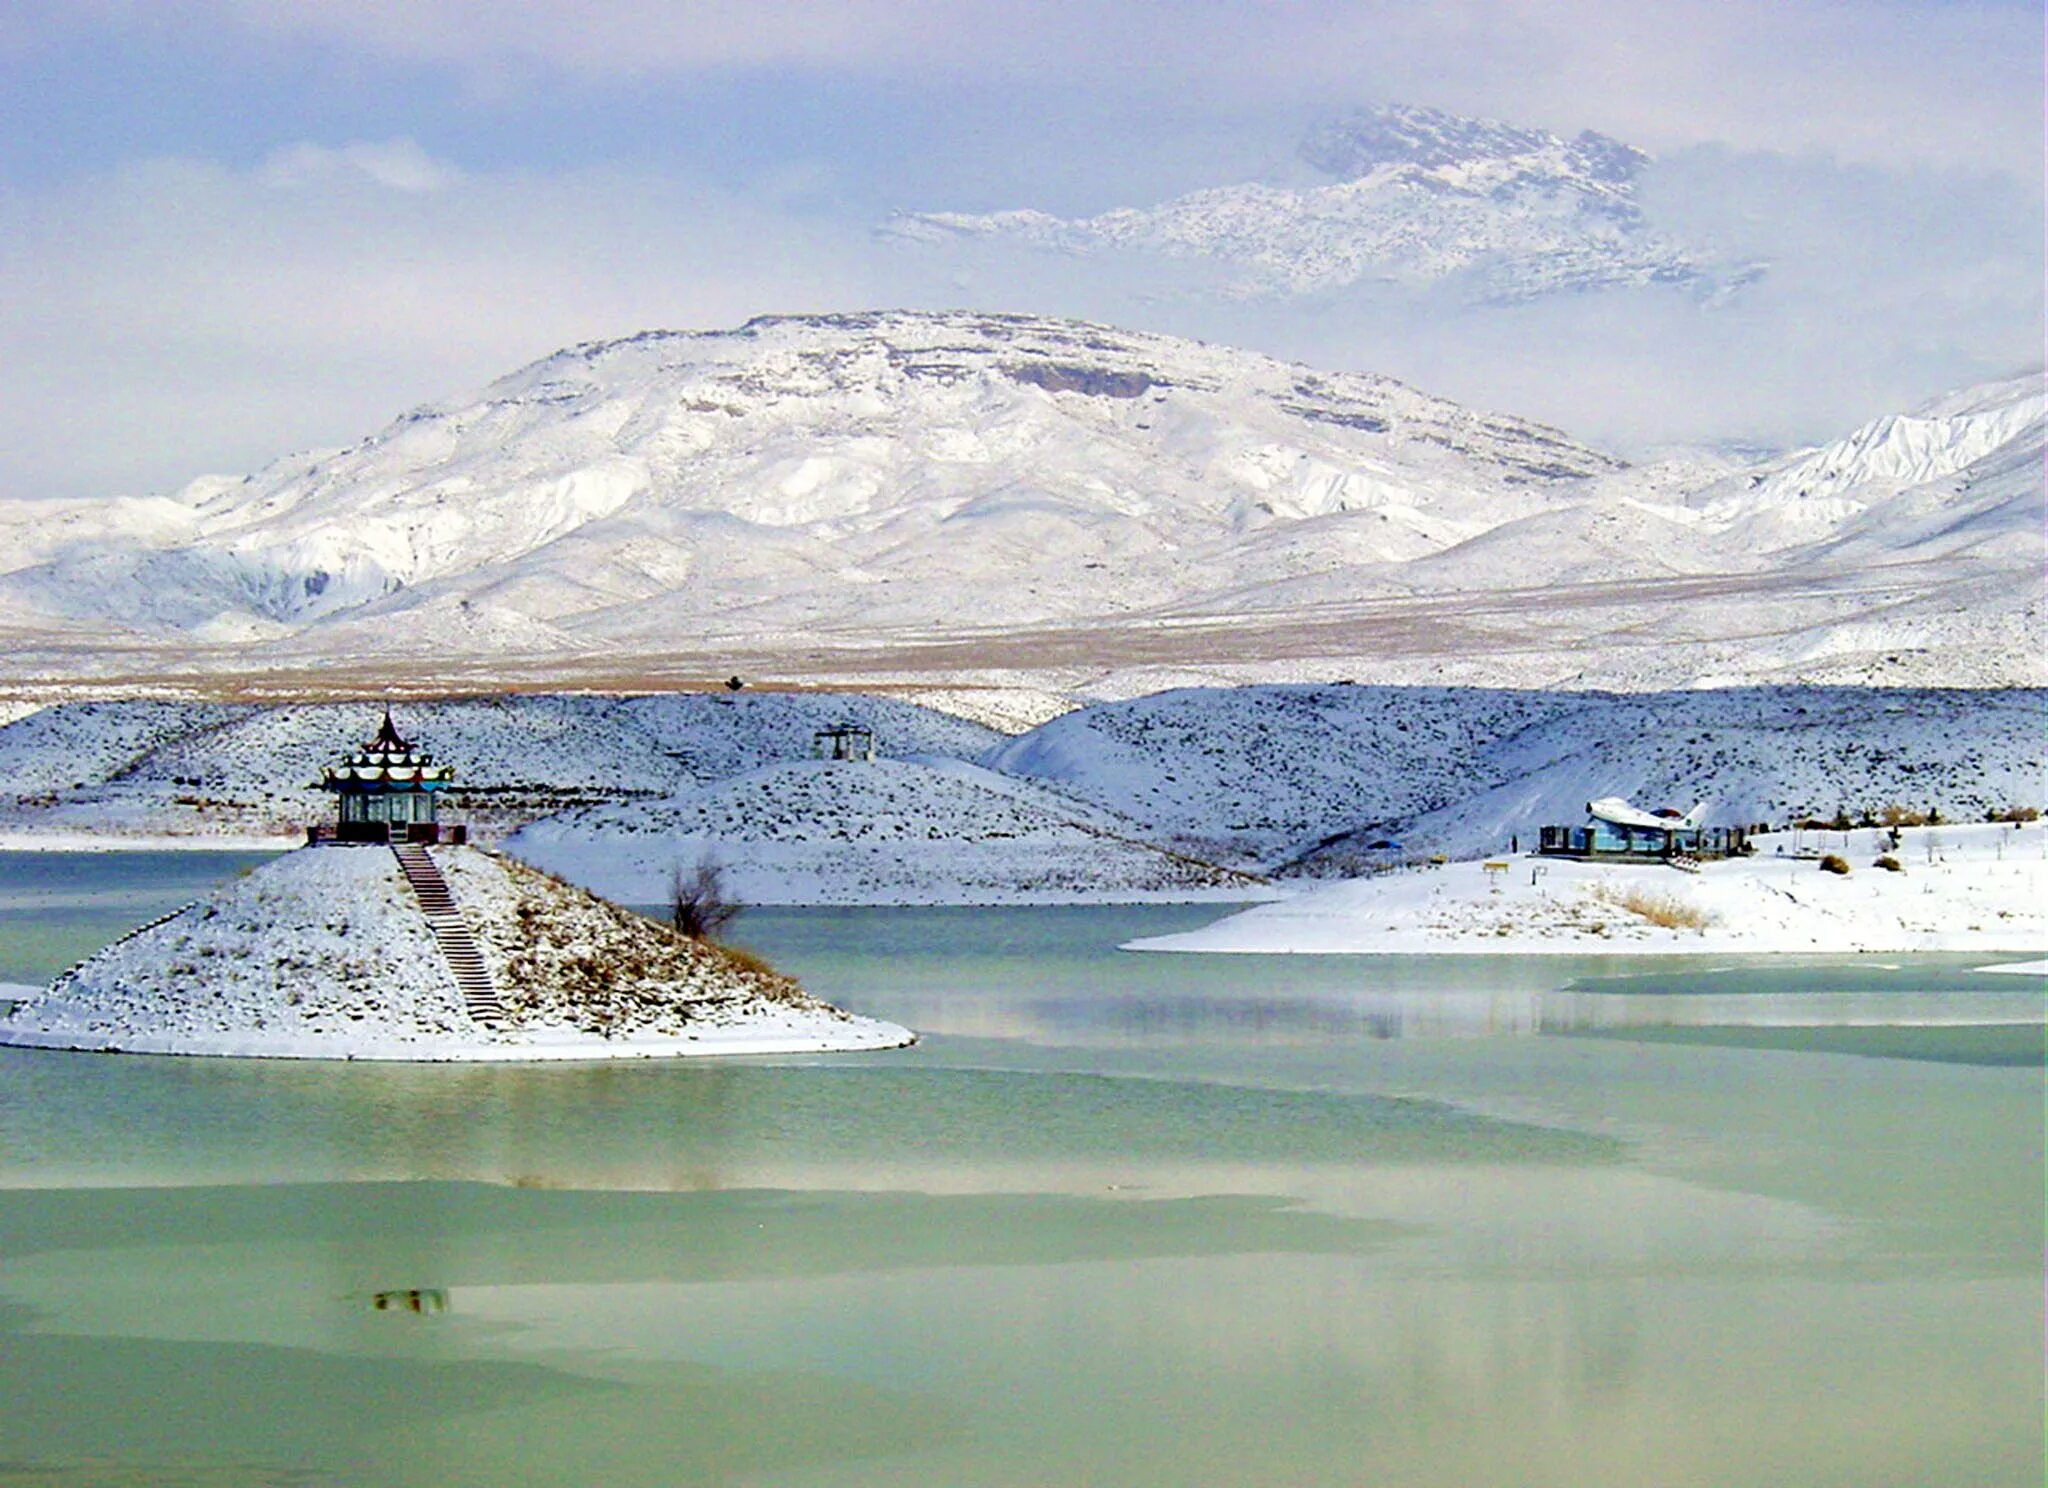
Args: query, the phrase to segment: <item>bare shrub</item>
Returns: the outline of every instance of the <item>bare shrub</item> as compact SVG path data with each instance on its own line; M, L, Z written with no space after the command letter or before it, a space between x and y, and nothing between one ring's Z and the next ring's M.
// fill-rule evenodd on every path
M1846 859L1838 854L1827 854L1820 859L1818 866L1822 871L1846 877L1852 870Z
M1878 857L1874 862L1873 867L1894 873L1903 871L1902 865L1897 858L1889 854L1885 854Z
M1637 885L1618 888L1601 884L1594 891L1594 898L1629 912L1650 923L1663 928L1703 930L1714 922L1714 915L1680 896Z
M1989 813L1986 819L1993 822L2005 822L2017 825L2038 820L2042 814L2039 808L2028 806L2012 806Z
M672 867L669 898L671 924L680 933L694 940L711 941L740 914L743 906L728 896L725 889L722 868L708 854L688 871L679 863Z

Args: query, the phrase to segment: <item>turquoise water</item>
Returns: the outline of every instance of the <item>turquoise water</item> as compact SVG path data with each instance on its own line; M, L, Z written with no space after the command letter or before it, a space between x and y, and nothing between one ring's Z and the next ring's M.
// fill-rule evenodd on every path
M1193 957L1119 954L1119 941L1203 922L1210 909L753 911L737 936L843 1004L919 1027L924 1042L889 1054L597 1068L334 1066L0 1052L0 1483L673 1484L2032 1484L2042 1477L2040 981L1975 974L1976 957L1792 963ZM0 979L32 981L243 864L211 856L49 857L0 857Z
M230 852L155 853L149 852L53 853L0 851L0 983L41 983L134 925L184 904L219 883L270 859L275 854Z

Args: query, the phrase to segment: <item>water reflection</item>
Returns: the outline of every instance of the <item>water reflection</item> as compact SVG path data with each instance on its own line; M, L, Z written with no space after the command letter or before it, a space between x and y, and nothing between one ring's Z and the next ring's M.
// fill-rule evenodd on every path
M1311 1047L1334 1041L1579 1033L1633 1026L2042 1023L2043 988L1975 970L1983 956L1920 956L1872 963L1851 958L1683 958L1428 956L1401 957L1180 955L1115 951L1114 946L1167 925L1213 918L1213 911L1193 906L996 910L760 910L741 924L748 941L829 999L936 1035L1053 1047L1195 1047L1225 1040L1238 1047Z
M131 1058L96 1060L42 1051L0 1051L0 1130L6 1133L1 1183L205 1182L228 1175L272 1181L478 1178L533 1190L607 1185L683 1192L714 1189L833 1164L883 1165L915 1182L949 1170L1063 1163L1161 1164L1614 1162L1622 1148L1608 1137L1489 1117L1429 1099L1072 1072L944 1068L926 1061L598 1067L358 1066Z
M375 1311L408 1312L415 1314L436 1315L448 1310L448 1294L444 1288L412 1288L374 1293L371 1305Z

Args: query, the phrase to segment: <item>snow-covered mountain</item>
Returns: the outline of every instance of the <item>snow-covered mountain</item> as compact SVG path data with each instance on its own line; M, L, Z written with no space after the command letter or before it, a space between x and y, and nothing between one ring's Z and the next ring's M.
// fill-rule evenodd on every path
M729 333L652 333L564 350L466 397L415 411L348 450L288 459L243 480L207 479L170 498L0 513L0 683L142 676L200 691L252 671L330 690L375 690L391 678L644 689L655 681L765 676L833 683L1012 684L1122 696L1178 682L1317 679L1639 687L1734 681L2027 682L2041 678L2041 378L1991 385L1861 431L1839 445L1751 469L1685 459L1636 468L1541 425L1471 411L1376 375L1325 372L1187 340L1034 317L901 312L760 319Z
M1767 551L1805 540L1893 551L1937 546L1945 554L2039 530L2044 422L2043 379L2035 375L1984 384L1930 402L1910 412L1877 418L1842 439L1746 474L1714 483L1688 497L1688 505L1745 544Z
M1594 287L1675 284L1708 298L1727 294L1763 271L1756 265L1725 265L1654 230L1635 197L1647 154L1591 130L1570 138L1425 108L1395 105L1363 110L1318 126L1301 144L1299 157L1329 181L1303 188L1249 182L1201 190L1146 208L1122 208L1087 218L1063 218L1028 208L985 213L923 212L897 214L878 230L884 238L905 243L1008 242L1070 255L1139 253L1215 265L1225 292L1241 296L1316 294L1369 281L1418 286L1447 282L1472 300L1508 303Z
M1544 427L1475 413L1377 376L1323 374L1244 353L1075 322L985 315L905 313L764 319L720 334L655 333L564 350L467 398L416 411L347 451L287 460L242 481L203 480L123 528L109 509L46 524L0 580L0 606L70 624L120 623L148 635L281 642L313 626L300 649L543 651L585 644L667 646L681 635L915 630L1091 619L1290 570L1290 559L1260 560L1257 535L1321 517L1344 518L1353 554L1405 556L1545 505L1564 484L1619 464Z

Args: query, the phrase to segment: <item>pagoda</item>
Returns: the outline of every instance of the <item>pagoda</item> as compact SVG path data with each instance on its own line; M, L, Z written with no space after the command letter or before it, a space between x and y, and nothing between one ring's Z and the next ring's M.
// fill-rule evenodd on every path
M437 795L454 780L454 766L438 763L399 734L387 706L378 734L359 750L324 770L320 786L338 796L338 821L310 831L310 840L367 843L464 841L467 833L459 824L444 829L437 819Z

